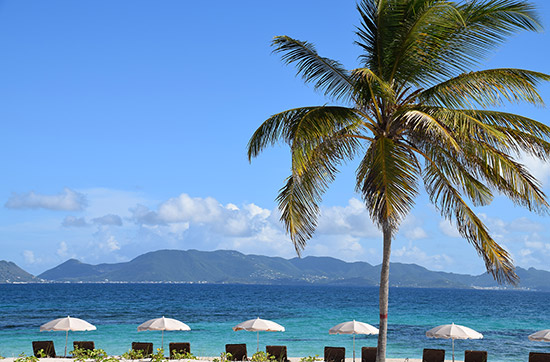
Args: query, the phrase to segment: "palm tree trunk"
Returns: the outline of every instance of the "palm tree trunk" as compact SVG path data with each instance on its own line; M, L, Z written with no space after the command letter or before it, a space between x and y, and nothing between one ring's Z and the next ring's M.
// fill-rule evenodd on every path
M388 321L388 310L389 288L389 275L390 259L392 235L392 231L388 225L384 225L382 229L383 233L383 258L381 268L379 296L379 310L380 316L379 331L377 353L377 362L386 362L386 357L387 327Z

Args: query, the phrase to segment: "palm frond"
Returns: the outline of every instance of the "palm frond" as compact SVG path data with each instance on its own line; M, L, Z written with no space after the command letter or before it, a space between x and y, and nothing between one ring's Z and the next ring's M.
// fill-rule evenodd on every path
M509 36L520 31L540 31L542 27L533 5L525 1L511 0L476 0L461 3L457 6L462 20L456 23L455 27L447 31L440 33L441 48L434 57L440 69L451 68L458 74L468 70L473 66L479 63L498 46L504 42Z
M506 135L509 140L509 143L514 145L517 149L516 155L520 151L544 161L550 161L550 142L544 140L529 133L507 128L499 126L495 127Z
M484 224L464 201L461 197L460 194L440 171L436 165L429 164L425 167L423 177L426 189L431 200L438 208L443 216L450 221L454 221L460 234L473 245L477 252L484 260L487 269L499 283L505 282L516 284L519 279L515 272L513 262L508 252L501 247L490 235Z
M417 180L420 173L420 167L416 159L407 147L387 137L377 137L370 145L358 168L356 178L356 187L364 199L372 219L380 226L389 225L390 229L396 231L400 222L408 213L414 204L414 198L417 194Z
M356 107L361 108L374 108L377 98L383 99L387 101L391 101L395 103L396 99L396 95L392 86L382 79L369 68L359 68L352 70L351 77L355 86L355 95ZM377 113L375 110L373 113Z
M365 56L371 64L382 65L381 77L387 80L394 79L403 86L409 84L424 86L437 83L456 76L469 70L473 66L479 64L481 60L510 35L521 30L535 31L541 29L533 6L523 1L511 0L455 2L440 0L420 0L416 1L401 1L391 2L391 16L384 16L384 22L371 21L367 22L362 14L363 23L370 25L358 33L361 45L368 41L369 46L362 46L364 50L373 52ZM377 32L375 36L371 35L372 31Z
M426 113L451 130L454 136L457 140L468 139L473 139L483 141L492 144L498 144L507 139L506 135L491 124L482 121L476 117L475 111L465 111L442 107L416 106L419 111Z
M438 141L422 132L414 132L411 136L411 149L423 156L427 164L438 168L440 174L446 178L447 182L457 189L461 190L472 202L474 206L484 206L490 204L493 199L493 195L490 189L477 178L480 174L468 164L464 162L462 158L456 156L463 151L448 148L445 144Z
M488 184L506 196L515 203L523 206L530 210L543 214L547 213L549 209L549 205L546 200L546 196L542 190L540 183L522 164L516 161L510 156L486 143L475 141L471 141L467 145L463 144L463 149L465 149L465 161L477 169L481 173Z
M462 74L423 91L417 98L421 104L455 108L472 107L474 102L483 107L502 105L504 100L511 102L519 102L524 101L536 105L544 105L543 101L537 90L537 85L542 81L550 81L550 75L537 72L519 69L491 69Z
M510 113L488 110L459 109L461 110L453 110L448 112L455 112L464 114L477 119L482 122L488 125L504 127L508 129L528 133L543 140L550 140L550 127L533 119Z
M407 129L413 133L417 137L422 138L437 139L439 144L445 145L458 151L461 148L455 138L453 130L449 128L431 115L422 111L413 109L405 111L400 119L404 120Z
M350 75L348 71L338 62L334 60L320 56L312 44L293 39L287 36L278 36L273 39L272 44L275 53L282 53L282 60L287 64L295 64L297 69L297 74L302 76L306 83L313 83L315 89L321 90L325 95L337 100L349 101L353 94L353 83L349 80Z
M281 112L270 117L256 130L249 141L247 148L249 161L260 154L266 147L274 145L280 141L285 142L291 146L295 139L304 140L318 138L325 136L351 125L357 123L357 117L353 110L345 107L327 106L314 106L308 107L296 108Z
M348 130L344 128L321 140L292 147L293 159L293 174L288 178L285 186L281 189L277 200L281 214L281 220L284 224L299 255L313 234L317 224L317 219L319 212L319 204L326 189L333 180L338 172L338 166L347 160L352 158L360 145L355 138L347 137ZM301 154L297 157L295 153Z

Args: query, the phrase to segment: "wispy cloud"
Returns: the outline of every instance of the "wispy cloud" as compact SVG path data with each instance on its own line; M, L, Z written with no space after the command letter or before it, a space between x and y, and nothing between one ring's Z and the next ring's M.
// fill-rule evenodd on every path
M37 258L35 256L34 252L30 250L24 250L23 252L23 256L26 263L31 264L33 264L37 262Z
M400 262L411 263L415 263L421 265L429 265L429 269L436 270L444 270L454 263L452 258L445 254L429 254L417 246L410 242L407 246L404 246L393 251L392 254L393 260Z
M4 206L11 209L43 209L61 211L80 211L84 209L87 203L85 195L72 190L66 187L63 192L55 195L44 195L31 191L23 194L13 193Z
M90 225L86 222L85 218L81 218L73 216L69 216L65 217L62 223L62 226L67 227L86 227Z
M123 222L121 217L117 215L113 214L109 214L101 217L96 218L92 219L92 222L96 224L103 225L122 226Z

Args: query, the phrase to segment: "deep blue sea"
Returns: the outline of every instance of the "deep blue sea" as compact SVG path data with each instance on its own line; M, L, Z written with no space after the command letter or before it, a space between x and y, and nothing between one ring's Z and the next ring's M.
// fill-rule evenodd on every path
M273 320L286 327L286 332L260 332L260 349L265 349L266 344L287 345L289 356L323 355L323 346L344 346L348 357L352 357L352 337L348 335L328 335L328 329L338 323L354 319L378 326L378 289L373 287L262 286L228 285L146 284L24 284L20 285L0 285L0 355L6 357L16 356L22 352L32 354L31 341L53 339L58 354L62 354L65 342L65 332L39 332L39 326L53 319L69 315L84 319L97 326L97 331L69 333L69 345L74 340L94 340L97 348L102 348L110 354L119 355L128 350L132 341L154 342L154 348L160 347L161 332L137 332L137 326L146 320L163 316L181 320L191 327L191 331L165 332L165 342L190 342L192 353L199 356L216 356L223 352L225 343L247 343L250 356L256 349L256 333L243 331L234 332L231 327L245 320L258 317ZM451 352L451 340L426 339L425 332L432 327L453 322L473 328L485 336L482 340L455 341L456 357L462 361L465 349L489 351L489 361L527 361L528 351L550 352L550 343L530 342L526 337L537 330L550 328L550 293L513 291L391 288L390 295L388 346L388 358L421 358L423 348L445 348L449 360ZM356 336L357 350L362 346L376 346L376 336Z

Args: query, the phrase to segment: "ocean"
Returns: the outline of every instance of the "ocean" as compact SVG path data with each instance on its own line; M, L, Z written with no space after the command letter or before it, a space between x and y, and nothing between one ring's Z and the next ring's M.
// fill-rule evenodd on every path
M352 335L329 335L327 330L336 324L353 319L378 326L378 289L372 287L289 286L165 284L30 284L8 285L0 285L0 355L6 357L32 353L31 342L35 340L53 340L58 354L63 354L66 332L39 332L39 326L53 319L68 316L82 318L95 325L98 330L87 332L69 332L69 351L73 340L94 340L96 347L114 355L119 355L129 350L132 341L153 342L155 350L161 346L161 331L137 332L137 326L146 320L163 316L178 319L189 325L192 331L164 332L165 351L168 342L191 342L191 353L200 356L217 356L224 351L225 343L247 343L249 356L256 351L256 333L243 331L234 332L231 327L245 320L258 317L275 321L286 328L286 332L259 332L260 350L265 350L265 345L287 345L289 356L322 356L324 346L345 346L347 358L352 356ZM491 361L526 361L529 351L550 352L550 343L532 342L527 339L528 335L538 330L550 328L550 293L518 291L390 288L388 344L388 358L421 358L423 348L445 348L447 360L451 358L451 340L427 339L424 332L435 326L452 323L465 325L483 334L484 340L455 340L455 352L458 359L463 360L464 350L487 350ZM376 346L378 337L357 335L356 340L356 352L359 358L361 346Z

